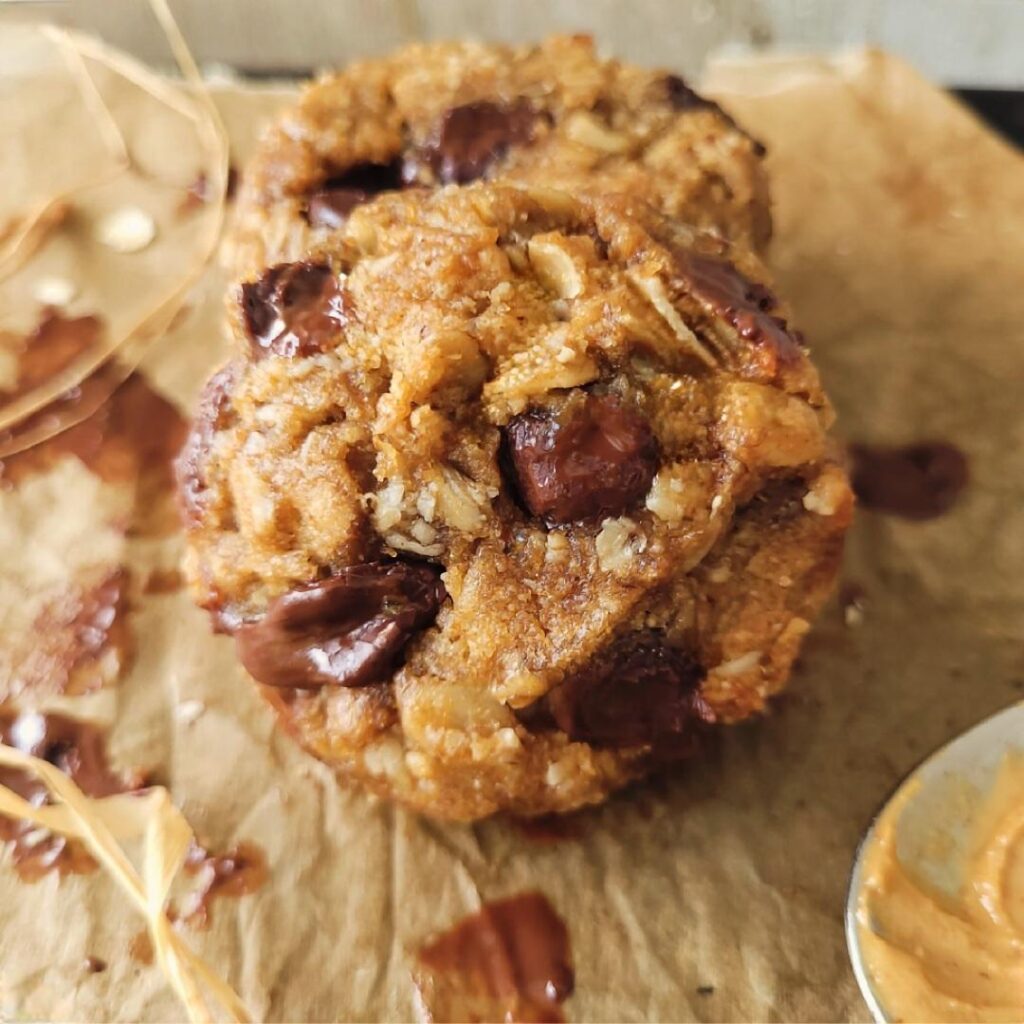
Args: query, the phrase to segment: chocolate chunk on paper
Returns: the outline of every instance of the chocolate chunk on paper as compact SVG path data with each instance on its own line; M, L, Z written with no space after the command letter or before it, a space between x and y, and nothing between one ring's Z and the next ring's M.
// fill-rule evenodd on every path
M262 1020L408 1019L415 1013L414 952L491 901L540 890L558 911L571 938L575 990L558 1009L569 1020L867 1020L847 963L841 918L848 873L860 832L899 776L949 735L1017 698L1024 673L1018 635L1024 597L1024 422L1017 383L1024 333L1023 159L941 91L899 63L874 54L833 59L753 60L715 67L700 87L767 143L776 203L772 264L837 406L843 436L861 444L892 445L936 437L964 451L971 477L949 510L923 523L889 515L864 515L851 536L846 574L871 596L859 628L846 627L838 600L812 632L789 690L768 719L727 732L721 746L656 787L624 795L588 815L577 837L536 844L505 820L469 827L428 824L346 788L272 726L272 717L239 666L230 637L216 636L184 591L142 593L152 570L172 567L181 551L177 536L128 536L114 521L134 499L72 457L0 494L0 629L37 573L66 528L92 540L90 568L128 571L134 658L97 696L110 698L109 752L114 771L142 765L167 781L196 829L222 851L249 840L265 851L268 880L259 891L217 905L201 947ZM27 1019L178 1020L182 1010L159 973L130 954L142 921L100 872L57 886L27 886L0 864L0 1008ZM227 354L220 327L227 281L212 267L188 317L152 350L143 368L148 385L182 410L194 408L199 384ZM263 121L287 94L232 88L216 94L241 166ZM19 181L48 135L40 127L19 136L17 118L0 103L0 122ZM60 143L47 150L54 181L94 168L95 150ZM147 166L176 166L173 124L146 133ZM27 303L34 275L66 274L47 249L13 280ZM190 157L166 200L171 214L197 169ZM30 330L38 310L11 305L19 332ZM32 92L47 91L56 70L45 66ZM91 955L108 966L83 978L82 962ZM120 313L72 305L67 316ZM138 254L99 260L155 259L152 247ZM617 21L602 40L614 47ZM175 715L182 704L203 712Z

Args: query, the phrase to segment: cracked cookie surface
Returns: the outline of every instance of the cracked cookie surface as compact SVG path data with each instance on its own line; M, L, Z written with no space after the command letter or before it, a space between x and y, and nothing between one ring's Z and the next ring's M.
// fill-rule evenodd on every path
M852 505L848 483L826 432L833 416L804 346L755 257L624 197L575 197L546 189L477 184L425 192L393 192L354 207L343 226L300 262L272 267L244 281L234 293L236 358L210 381L179 469L189 546L187 568L195 596L238 641L240 655L289 730L312 752L383 793L429 814L469 820L501 809L525 815L567 810L598 800L655 765L690 755L710 728L755 714L783 685L804 634L833 582Z
M721 107L695 93L676 75L599 58L588 36L566 36L523 47L460 43L415 44L384 58L360 62L314 82L268 131L243 177L236 210L234 263L239 273L254 273L267 264L298 259L307 248L344 223L355 207L383 191L500 178L576 191L618 192L646 200L665 213L760 249L771 232L762 146L743 131Z

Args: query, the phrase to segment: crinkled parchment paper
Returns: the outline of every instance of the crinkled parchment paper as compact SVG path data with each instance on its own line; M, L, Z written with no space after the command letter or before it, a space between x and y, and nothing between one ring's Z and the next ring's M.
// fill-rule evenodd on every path
M967 451L972 481L951 513L923 524L862 512L850 542L845 578L865 590L863 622L850 626L834 600L810 638L790 690L767 720L728 731L715 755L661 785L639 789L581 817L581 838L538 844L500 819L471 827L437 826L346 789L283 736L236 664L229 639L216 637L182 590L143 593L150 569L172 567L181 547L177 536L132 533L133 492L101 480L71 455L0 496L0 635L6 645L39 592L84 569L129 569L127 623L135 652L91 694L60 698L66 708L110 722L110 751L116 765L149 768L166 784L191 826L215 844L252 840L266 851L271 880L255 894L216 903L211 928L187 938L235 986L255 1018L271 1020L387 1020L412 1016L411 954L425 937L490 899L536 887L546 893L568 924L578 981L565 1013L575 1020L865 1019L847 962L842 927L844 892L856 842L876 806L904 771L946 737L1018 697L1024 678L1021 632L1024 600L1024 285L1024 161L942 93L895 60L872 55L716 65L706 84L770 147L777 231L771 258L833 394L847 438L870 441L948 440ZM133 960L128 947L143 922L102 872L25 884L0 863L0 1018L179 1020L183 1011L158 969ZM143 371L152 388L185 411L221 353L222 274L212 268L188 297L188 311L147 355ZM42 148L55 182L94 170L103 153L55 115L25 126L10 76L0 97L4 205L14 205L10 181L30 182ZM144 100L124 90L119 108L146 163L189 183L194 161L171 130L146 119ZM238 88L216 92L237 163L286 92ZM188 258L169 205L159 211L164 266ZM56 89L56 71L27 62L20 78L40 97ZM46 244L21 273L26 282L67 254L64 240ZM16 325L35 316L28 287L3 316ZM84 292L71 311L120 315ZM82 970L87 954L107 961L102 974ZM92 279L116 272L98 251ZM138 297L126 278L122 301Z

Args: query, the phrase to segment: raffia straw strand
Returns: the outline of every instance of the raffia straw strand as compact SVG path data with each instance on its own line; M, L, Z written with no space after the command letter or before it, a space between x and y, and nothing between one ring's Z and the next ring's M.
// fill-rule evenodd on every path
M100 799L88 798L71 780L52 765L0 743L0 764L33 772L60 803L36 808L5 787L0 786L0 813L28 820L65 836L81 840L146 919L161 968L194 1022L212 1021L201 986L205 986L235 1022L249 1022L248 1012L236 993L187 946L166 917L165 906L172 881L183 865L192 831L163 788L158 786L138 795L120 794ZM135 839L144 838L143 871L142 879L118 840Z

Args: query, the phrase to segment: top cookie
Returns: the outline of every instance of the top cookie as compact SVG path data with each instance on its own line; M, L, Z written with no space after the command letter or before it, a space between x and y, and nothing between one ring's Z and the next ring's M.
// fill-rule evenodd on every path
M267 264L297 259L346 219L352 207L383 191L500 178L576 191L619 192L647 201L662 212L755 248L763 247L770 233L767 183L762 161L765 149L716 104L696 94L679 76L598 58L589 36L553 37L535 46L513 47L467 43L415 44L382 59L363 61L314 82L269 130L244 176L237 205L233 261L238 272L251 275Z
M597 800L657 762L689 755L706 727L752 715L782 686L802 638L834 579L852 498L827 436L831 412L805 348L757 258L623 196L571 197L558 190L481 183L420 193L392 193L355 208L345 225L302 261L269 267L233 292L236 357L211 380L179 466L188 545L186 568L195 596L237 640L240 658L277 707L282 721L317 756L415 808L444 817L473 818L501 809L527 814L566 810Z

